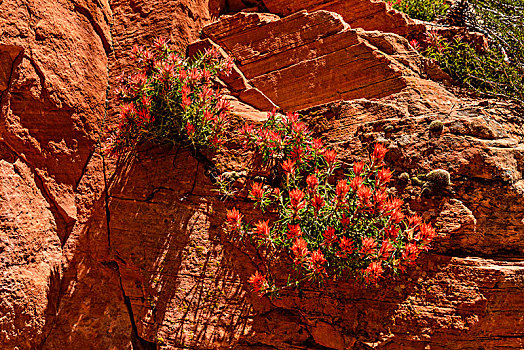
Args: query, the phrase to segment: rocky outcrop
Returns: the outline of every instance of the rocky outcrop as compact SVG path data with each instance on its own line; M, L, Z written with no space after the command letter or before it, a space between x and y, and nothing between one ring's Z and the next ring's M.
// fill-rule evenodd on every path
M412 180L401 186L404 199L411 201L412 209L425 211L427 219L435 220L442 235L442 240L435 244L441 252L448 254L483 256L520 256L524 251L522 243L524 231L522 196L522 162L524 158L523 129L515 129L515 121L509 123L504 116L511 114L510 105L494 101L475 101L460 99L454 104L440 100L441 110L419 108L408 108L392 101L399 94L382 101L371 101L361 100L333 103L303 111L304 114L314 116L311 124L334 144L341 145L341 151L351 161L358 158L361 151L376 141L386 144L390 150L387 159L397 175L406 172ZM451 174L452 186L447 187L432 186L423 176L435 169L444 169ZM442 129L435 130L430 127L432 122L441 124ZM416 96L414 100L423 101L425 96Z
M203 33L230 53L237 61L238 67L251 84L268 96L275 104L288 111L302 109L331 101L358 98L381 98L400 91L410 84L410 79L417 75L393 57L378 49L366 37L373 38L373 34L351 29L337 13L318 11L312 13L300 12L283 19L270 15L254 13L241 13L228 17L222 17L220 21L204 27ZM404 52L405 57L418 56L405 39L398 37ZM297 94L298 89L303 93Z
M39 347L48 335L53 325L59 303L62 274L74 237L79 235L103 186L99 157L94 156L95 146L99 133L99 125L104 113L105 90L107 86L107 54L110 42L108 17L110 13L108 6L81 1L20 1L0 1L0 82L1 104L0 130L1 156L0 186L1 210L0 223L2 276L0 280L0 343L4 349L31 349Z
M390 5L383 1L371 0L342 0L328 1L324 0L302 1L264 0L264 3L270 12L284 16L293 14L302 10L306 10L312 12L320 10L331 11L340 14L347 23L353 28L362 28L370 31L377 30L377 31L394 33L403 36L413 36L426 30L425 25L420 21L411 19L406 15L393 9Z
M412 50L404 37L416 32L419 24L377 2L310 2L306 12L296 3L263 2L273 14L241 13L210 23L224 11L262 5L255 1L111 2L111 12L107 4L77 0L49 1L4 0L0 5L0 83L1 105L0 134L0 348L10 349L342 349L517 349L522 346L524 301L523 231L523 149L522 114L509 103L458 96L445 88L446 74ZM263 109L299 110L314 131L336 147L346 164L367 156L371 143L380 141L389 147L387 162L398 173L407 172L411 180L394 182L398 195L439 229L439 238L412 273L366 288L348 281L286 294L279 301L254 297L245 281L255 271L257 259L222 235L225 209L234 205L251 217L250 205L240 194L235 201L223 201L214 189L210 158L221 171L244 171L249 157L232 142L223 153L194 156L189 150L145 145L136 155L112 161L97 153L101 125L116 77L128 68L131 45L148 43L153 36L166 35L181 50L197 39L202 28L205 37L188 48L188 53L214 44L237 61L233 76L220 78L232 96L235 125L264 119ZM438 188L422 175L434 169L445 169L451 176L451 186ZM114 104L107 110L106 124L115 117ZM238 179L238 187L248 184L252 173Z

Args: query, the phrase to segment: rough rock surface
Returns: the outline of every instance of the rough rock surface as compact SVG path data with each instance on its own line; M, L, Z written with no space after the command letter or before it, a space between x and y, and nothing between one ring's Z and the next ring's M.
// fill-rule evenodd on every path
M264 0L264 3L270 12L284 16L287 16L303 10L307 10L311 12L322 10L335 12L341 15L346 23L347 23L353 28L362 28L366 30L395 33L404 36L413 36L426 30L426 26L420 21L411 19L406 15L394 9L384 1L370 0L336 0L332 1L324 0L301 1L271 0Z
M379 141L389 146L388 164L398 173L407 172L420 180L394 184L411 208L435 223L440 232L433 251L419 260L419 268L408 275L367 289L348 282L286 295L272 302L252 295L245 280L256 270L256 260L223 236L222 225L226 209L234 203L221 201L210 179L209 162L185 150L143 146L137 156L120 159L118 163L103 162L96 150L107 90L129 63L127 54L133 44L145 44L159 34L169 37L181 50L198 38L199 31L225 11L260 5L257 1L130 1L94 2L78 0L0 0L0 272L0 349L231 349L522 349L524 342L524 267L523 262L524 202L522 114L504 102L456 96L439 83L447 77L410 48L405 39L417 25L380 3L349 1L326 4L311 2L310 14L291 8L283 20L274 14L239 14L221 19L203 32L237 60L236 79L224 82L231 90L237 123L261 120L264 114L254 108L269 109L272 103L286 110L300 110L311 127L337 148L346 163L367 156L371 143ZM246 154L233 146L212 159L223 170L245 170ZM447 188L432 188L421 175L438 168L450 171L452 184ZM384 15L399 25L387 33L349 29L347 24L375 31ZM305 86L293 75L316 72ZM250 204L241 199L235 203L248 217ZM431 131L428 124L437 120L443 123L440 131ZM360 25L348 15L361 11ZM283 13L266 0L265 4L273 13ZM361 74L368 63L375 74ZM339 15L314 9L335 10ZM111 108L106 122L115 115Z
M373 40L366 40L367 36L373 39L379 35L351 29L340 16L333 12L321 11L310 13L303 11L281 19L272 15L253 13L239 13L233 16L223 17L218 21L203 28L204 34L231 54L237 61L238 67L252 85L256 87L269 97L273 102L285 110L298 110L335 100L361 98L381 98L400 91L410 84L417 84L415 71L425 70L423 59L410 47L405 39L397 37L396 46L402 46L402 52L395 52L400 56L396 58L373 46ZM416 63L411 67L402 65L402 60ZM441 89L436 83L432 89ZM409 55L416 58L410 60ZM295 91L302 91L299 95Z
M1 96L0 132L1 154L0 189L0 222L2 279L0 285L1 314L0 329L0 343L4 349L31 349L40 347L52 328L59 303L62 274L76 237L80 234L103 184L99 158L93 155L98 135L98 124L102 117L107 81L107 52L109 45L108 5L82 1L36 1L15 0L0 2L0 92Z

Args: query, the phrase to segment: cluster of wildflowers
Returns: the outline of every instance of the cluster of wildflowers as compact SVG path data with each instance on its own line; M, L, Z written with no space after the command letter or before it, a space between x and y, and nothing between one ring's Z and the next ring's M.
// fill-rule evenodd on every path
M232 234L250 239L265 252L274 256L288 255L295 269L295 275L290 277L287 287L303 281L321 282L327 279L356 276L368 284L377 282L389 271L394 272L403 271L415 262L419 254L428 248L435 235L434 229L417 215L407 216L402 212L403 201L391 195L387 188L392 178L392 172L385 167L384 160L387 150L382 144L376 144L369 162L356 162L344 177L336 179L335 170L341 166L336 151L326 147L321 140L313 138L312 134L296 114L279 115L273 112L269 114L268 120L259 128L247 124L240 132L245 146L257 152L278 169L281 181L275 188L256 182L251 185L249 197L268 219L249 224L244 222L241 213L234 208L227 212L227 230ZM263 269L266 273L257 272L249 281L257 292L262 294L279 289L268 282L273 280L269 262Z
M215 86L214 79L220 71L229 74L233 62L222 59L220 53L214 49L209 49L190 59L169 48L167 40L158 37L151 47L133 47L132 53L136 66L135 72L128 76L120 76L120 85L115 92L120 104L120 121L117 127L110 131L111 135L106 153L113 155L118 155L134 148L138 143L147 141L166 142L181 144L189 144L195 147L215 147L223 143L221 136L226 125L230 108L229 103Z

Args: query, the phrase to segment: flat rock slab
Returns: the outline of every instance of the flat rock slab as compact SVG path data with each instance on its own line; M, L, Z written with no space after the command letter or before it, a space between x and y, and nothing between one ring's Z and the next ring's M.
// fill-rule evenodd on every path
M362 98L381 98L399 92L407 86L406 76L418 76L412 70L405 67L392 57L384 53L371 44L364 38L363 31L351 29L341 16L335 13L324 11L309 13L303 11L281 19L276 16L256 13L239 13L232 16L224 16L219 21L204 27L203 33L235 57L239 68L251 84L268 96L273 102L288 111L298 110L332 101Z
M273 13L286 16L302 10L307 10L311 12L319 10L333 11L341 15L348 24L353 28L362 28L366 30L378 30L384 32L390 32L405 36L413 35L425 31L426 27L422 22L410 18L409 16L391 8L385 1L367 0L341 0L337 1L325 0L297 1L279 0L264 0L264 3L270 12Z

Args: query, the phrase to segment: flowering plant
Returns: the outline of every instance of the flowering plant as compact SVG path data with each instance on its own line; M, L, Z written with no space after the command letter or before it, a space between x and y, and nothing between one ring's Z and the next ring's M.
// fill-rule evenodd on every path
M121 121L116 128L110 131L109 145L105 153L117 155L134 148L138 143L147 141L166 142L188 145L195 147L216 147L223 142L221 136L227 122L227 118L230 108L222 93L215 88L214 79L220 71L229 74L233 63L229 60L224 60L216 49L210 49L191 59L186 58L181 54L169 48L167 40L158 37L151 47L133 47L132 53L136 66L134 74L120 77L120 85L116 90L116 96L121 103L119 116Z
M278 170L280 181L274 188L259 182L252 183L249 195L264 216L274 219L259 220L254 223L245 223L243 216L236 208L227 211L226 229L229 234L253 241L266 257L264 264L249 280L255 291L263 294L275 292L282 288L296 286L305 281L324 282L327 278L334 279L352 275L360 277L367 284L378 282L388 270L394 272L403 271L415 262L420 252L427 250L435 234L435 230L416 215L406 217L401 209L403 202L389 193L388 186L393 173L383 165L387 149L381 144L376 145L369 162L356 162L343 178L336 179L335 170L341 167L336 151L326 147L320 139L315 139L304 123L298 120L298 114L279 115L274 112L269 114L267 121L259 128L247 124L239 131L245 146L259 153ZM286 285L279 287L274 285L274 276L271 266L275 259L283 256L288 257L294 269Z

